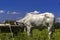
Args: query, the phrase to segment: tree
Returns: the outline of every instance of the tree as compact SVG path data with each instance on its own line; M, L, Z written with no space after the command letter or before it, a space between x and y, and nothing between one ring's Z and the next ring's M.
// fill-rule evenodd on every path
M15 20L6 20L5 23L10 23L8 24L14 25Z
M60 23L56 22L58 23L55 23L55 28L58 29L60 28Z

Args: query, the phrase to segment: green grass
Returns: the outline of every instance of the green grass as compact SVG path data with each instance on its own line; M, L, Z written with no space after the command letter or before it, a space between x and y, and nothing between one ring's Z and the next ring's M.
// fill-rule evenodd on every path
M26 32L21 33L20 31L17 36L14 37L14 39L15 40L49 40L48 37L48 31L45 29L41 31L37 30L39 29L34 29L32 32L32 36L29 37L29 35L28 37ZM0 39L3 40L12 40L13 38L11 38L11 34L9 33L0 33ZM55 29L55 32L53 34L53 38L52 36L53 40L60 40L60 29Z

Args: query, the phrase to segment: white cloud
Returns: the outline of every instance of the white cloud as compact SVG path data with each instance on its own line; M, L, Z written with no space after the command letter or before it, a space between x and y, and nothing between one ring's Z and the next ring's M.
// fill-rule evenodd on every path
M0 10L0 13L5 13L5 11L4 10Z
M60 17L56 19L58 20L59 23L60 21Z
M58 18L59 20L60 18L60 17Z
M7 13L8 14L10 14L9 10Z
M10 14L20 14L17 12L13 12Z
M39 13L39 11L35 11L32 13Z
M29 13L35 14L39 14L39 11L34 11L32 12Z
M14 12L16 11L12 12L8 11L7 14L19 14L19 12Z

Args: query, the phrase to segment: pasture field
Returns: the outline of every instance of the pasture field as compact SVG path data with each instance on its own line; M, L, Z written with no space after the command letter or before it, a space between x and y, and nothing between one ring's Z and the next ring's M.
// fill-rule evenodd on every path
M26 33L26 32L21 33L20 31L17 35L17 36L14 37L14 39L15 40L50 40L48 38L48 34L47 29L45 29L41 31L37 29L34 29L32 32L32 36L28 37ZM11 38L11 34L9 33L0 33L0 40L12 40L13 38ZM52 39L55 40L60 40L60 29L55 29L55 33L54 31Z

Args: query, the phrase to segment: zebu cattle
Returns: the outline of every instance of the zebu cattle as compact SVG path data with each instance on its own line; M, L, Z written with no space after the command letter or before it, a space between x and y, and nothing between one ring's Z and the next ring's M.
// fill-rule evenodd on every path
M17 21L17 22L22 23L26 26L27 30L27 34L30 35L30 31L32 30L29 30L33 27L38 27L36 26L42 27L39 25L43 24L42 25L46 26L48 30L49 38L49 40L52 34L52 28L54 21L55 16L51 13L47 12L40 14L38 14L40 13L35 11L33 12L28 13L25 17ZM34 24L34 25L33 26L33 24Z

